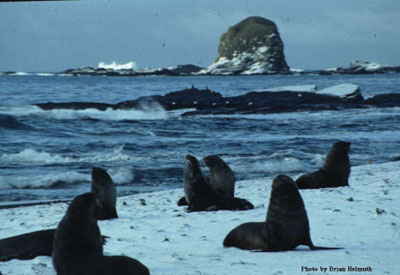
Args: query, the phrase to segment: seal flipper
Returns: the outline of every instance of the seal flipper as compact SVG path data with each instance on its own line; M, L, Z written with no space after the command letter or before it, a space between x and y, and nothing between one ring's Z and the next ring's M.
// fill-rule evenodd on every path
M309 235L308 234L307 240L303 243L302 244L307 246L312 250L337 250L342 249L344 248L338 247L326 247L314 246Z
M29 260L34 258L38 256L51 256L53 248L53 241L54 237L55 229L49 229L47 230L42 230L28 233L7 238L0 240L0 261L8 261L14 259L25 260Z
M189 205L185 197L186 196L184 196L180 198L177 203L178 206L187 206Z
M47 229L45 230L36 231L1 239L0 242L0 261L8 261L14 259L25 260L29 260L39 256L52 256L54 235L56 229ZM103 245L106 244L106 239L110 237L102 235Z
M312 244L307 246L309 246L311 250L335 250L344 249L341 247L325 247L315 246L311 243Z
M247 210L254 209L254 205L245 199L228 197L222 197L221 200L217 205L218 210Z

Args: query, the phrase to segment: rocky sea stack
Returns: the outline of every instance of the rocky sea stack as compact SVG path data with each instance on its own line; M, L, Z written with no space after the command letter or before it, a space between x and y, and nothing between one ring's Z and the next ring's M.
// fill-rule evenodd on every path
M254 74L277 73L288 72L289 68L285 60L283 48L283 43L280 37L276 24L268 19L254 16L255 17L249 17L237 24L229 28L227 32L220 37L220 42L218 50L219 56L215 62L207 68L200 73L213 74Z

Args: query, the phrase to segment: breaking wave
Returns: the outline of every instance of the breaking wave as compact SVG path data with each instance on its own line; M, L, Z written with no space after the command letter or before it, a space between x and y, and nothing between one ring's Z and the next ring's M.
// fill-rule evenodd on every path
M56 109L47 111L33 105L18 107L0 107L0 115L10 115L18 117L21 116L33 116L42 117L50 119L66 120L83 119L108 120L109 121L136 120L143 120L168 119L168 112L163 109L160 105L156 106L154 104L147 109L139 110L114 110L110 108L103 111L96 109L73 110L67 109Z
M127 154L123 153L124 145L122 145L109 152L102 152L95 155L84 155L79 157L73 156L63 156L56 154L52 154L45 151L38 151L34 149L28 148L21 151L17 153L4 154L0 156L0 160L4 163L8 163L21 164L25 163L34 164L46 164L69 163L103 162L108 161L117 162L130 160L135 157Z

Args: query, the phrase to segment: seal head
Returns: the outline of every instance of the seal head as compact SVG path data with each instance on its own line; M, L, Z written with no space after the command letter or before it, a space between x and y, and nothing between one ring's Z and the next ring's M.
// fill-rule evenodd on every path
M117 191L114 183L112 179L109 175L106 170L98 167L92 167L92 181L91 190L96 196L96 206L97 204L96 215L97 219L102 220L109 219L118 218L116 207Z

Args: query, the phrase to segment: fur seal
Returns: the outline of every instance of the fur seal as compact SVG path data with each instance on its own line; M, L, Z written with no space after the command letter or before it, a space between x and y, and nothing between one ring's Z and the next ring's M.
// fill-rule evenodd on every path
M118 274L124 275L133 274L146 275L150 273L147 268L137 260L123 256L103 256L103 248L102 239L95 215L96 207L96 195L93 193L85 193L75 198L70 205L65 215L59 224L54 235L52 259L54 267L58 275L95 275Z
M184 172L184 183L185 199L188 203L188 211L205 211L228 210L244 210L253 209L254 207L251 203L244 199L229 197L220 194L211 187L204 179L197 159L193 156L187 154Z
M211 175L210 181L206 183L209 185L216 191L223 196L228 197L234 197L234 193L235 177L233 172L229 166L219 157L216 155L211 155L204 158L203 159L204 162L208 167L210 171ZM189 205L185 197L178 200L177 205L180 206L184 206Z
M90 259L94 257L99 257L103 255L103 247L100 232L95 215L96 207L96 197L94 193L86 193L76 197L69 206L65 215L59 224L56 230L53 243L53 251L52 255L53 265L58 274L80 274L86 267L90 263Z
M235 175L231 169L219 156L215 155L210 155L202 159L207 166L208 166L211 176L209 184L219 193L227 197L234 197Z
M247 250L256 250L268 252L291 250L295 248L299 245L308 245L312 250L323 249L341 249L339 248L317 247L313 245L310 235L309 222L302 198L295 183L290 177L283 175L279 175L273 180L269 206L265 222L255 222L245 223L233 229L225 238L223 242L224 247L235 247Z
M332 187L348 186L348 180L350 173L350 163L348 154L350 147L351 143L342 141L338 141L333 144L327 156L322 168L314 172L305 174L300 176L296 181L296 183L299 189L312 189Z
M109 219L118 218L116 209L116 205L117 193L115 185L112 179L109 175L106 170L98 167L92 167L92 180L91 191L96 194L96 202L97 206L96 211L96 216L98 220L102 220Z

